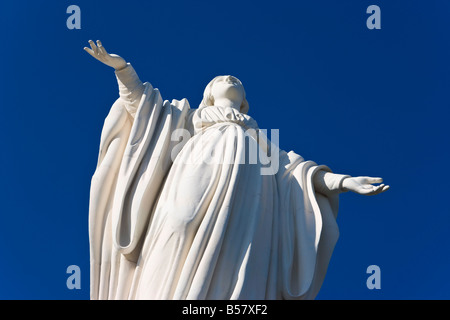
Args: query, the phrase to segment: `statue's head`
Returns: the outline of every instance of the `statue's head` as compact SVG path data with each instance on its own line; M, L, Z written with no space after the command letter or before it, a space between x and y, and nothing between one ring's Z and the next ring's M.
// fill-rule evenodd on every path
M245 91L241 81L235 77L227 75L229 76L218 76L211 80L205 89L201 106L213 106L216 101L223 99L227 99L233 102L234 105L240 106L239 112L247 114L249 109L249 105L246 99L245 95Z

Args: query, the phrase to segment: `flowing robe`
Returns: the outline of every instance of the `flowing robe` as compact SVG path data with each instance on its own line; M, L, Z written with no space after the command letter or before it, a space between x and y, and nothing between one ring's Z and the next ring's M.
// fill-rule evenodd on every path
M293 152L271 152L279 164L273 174L261 174L263 166L269 161L269 142L254 135L258 130L257 124L251 117L231 108L214 106L191 109L186 100L163 101L159 92L148 83L141 83L132 66L115 72L118 79L120 97L113 105L105 121L102 133L97 167L91 182L89 225L91 272L91 299L314 299L321 287L338 235L336 220L341 182L347 176L334 174L325 166L304 159ZM261 148L258 159L252 162L246 160L246 151ZM180 141L171 136L178 129L185 129L191 136Z

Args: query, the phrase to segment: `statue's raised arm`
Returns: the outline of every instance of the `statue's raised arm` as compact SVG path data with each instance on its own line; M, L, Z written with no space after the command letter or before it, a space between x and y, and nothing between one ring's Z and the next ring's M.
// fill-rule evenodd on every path
M125 108L131 116L131 119L134 119L146 86L141 81L131 64L126 62L126 60L118 55L108 53L102 44L100 40L97 40L97 45L91 40L89 40L90 48L84 47L84 50L97 60L115 69L115 73L117 78L119 89L119 94Z

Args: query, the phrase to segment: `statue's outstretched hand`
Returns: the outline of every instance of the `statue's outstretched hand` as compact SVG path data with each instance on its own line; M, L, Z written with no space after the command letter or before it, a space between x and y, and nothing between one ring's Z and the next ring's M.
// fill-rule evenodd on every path
M364 176L358 177L348 177L343 180L342 186L345 190L352 191L359 194L366 195L375 195L383 192L389 189L388 185L381 184L376 186L372 184L384 182L382 178L376 178Z
M96 59L109 66L115 68L113 69L118 70L122 69L127 66L127 64L125 60L121 57L115 54L108 54L107 52L100 41L101 40L97 40L97 47L95 44L92 40L88 40L91 48L84 47L84 50L87 52Z

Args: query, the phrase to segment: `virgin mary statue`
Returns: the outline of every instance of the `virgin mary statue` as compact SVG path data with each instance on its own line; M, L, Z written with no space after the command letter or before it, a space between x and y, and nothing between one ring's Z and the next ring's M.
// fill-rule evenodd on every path
M106 117L102 131L97 167L91 181L89 216L91 299L314 299L322 285L338 235L336 220L339 194L348 190L367 195L380 193L387 189L381 178L357 177L332 173L328 167L304 160L299 154L276 149L260 132L256 122L248 114L249 108L242 83L233 76L217 76L206 87L202 104L196 109L191 109L187 100L163 100L159 91L150 84L141 82L132 66L119 56L107 53L100 41L90 43L90 48L84 49L98 60L114 68L119 87L119 96ZM270 172L265 171L269 162L277 162ZM257 157L249 157L255 148L260 151Z

